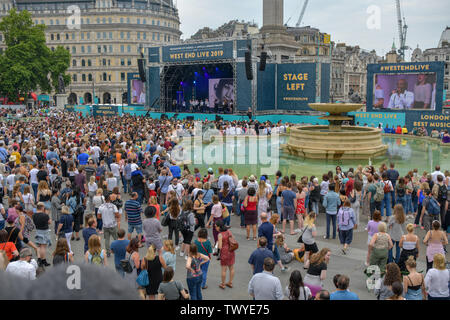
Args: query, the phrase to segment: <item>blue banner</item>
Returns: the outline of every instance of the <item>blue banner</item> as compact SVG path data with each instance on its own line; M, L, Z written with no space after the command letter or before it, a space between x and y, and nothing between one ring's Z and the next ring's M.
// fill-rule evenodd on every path
M148 49L148 55L149 53L148 62L151 63L156 63L160 62L160 47L151 47L149 48Z
M118 110L118 106L108 105L94 105L93 108L93 115L94 117L101 116L101 117L106 116L117 116L119 115Z
M160 97L160 85L161 87L160 80L160 68L158 67L150 67L149 70L149 78L147 81L147 95L146 106L150 107L153 106L153 108L160 108L160 103L155 101L158 101Z
M396 127L399 125L403 127L406 124L405 115L404 113L396 113L374 112L351 112L347 114L355 117L355 125L359 125L362 126L367 124L369 126L378 127L381 122L383 129L388 124L389 128Z
M168 46L162 47L162 62L182 62L203 61L214 60L233 59L233 41L224 41L222 42L210 42L195 44L180 45Z
M250 44L250 41L246 40L238 40L236 41L237 49L237 57L240 58L245 57L245 53L248 49L248 44Z
M298 64L277 64L277 109L288 110L312 110L308 107L308 103L314 103L316 96L316 63L302 63Z
M257 111L266 110L274 110L276 97L275 92L275 76L277 65L275 64L266 64L265 71L260 71L258 62L257 69L258 67L257 78Z
M236 64L236 75L237 73L236 86L237 90L236 95L236 106L237 110L244 111L248 110L248 108L252 106L252 92L251 81L247 79L246 74L245 63L241 62Z

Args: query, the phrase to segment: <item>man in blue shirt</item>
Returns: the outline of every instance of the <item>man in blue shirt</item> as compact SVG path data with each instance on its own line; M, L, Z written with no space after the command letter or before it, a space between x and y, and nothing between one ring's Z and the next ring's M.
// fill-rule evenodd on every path
M97 224L97 222L95 218L90 218L88 221L88 228L84 228L82 232L82 234L84 241L84 252L85 254L88 250L88 242L90 237L95 234L96 236L97 234L96 230Z
M338 279L337 284L337 291L330 294L330 300L359 300L358 296L354 293L349 291L348 289L350 281L349 277L345 275L341 275Z
M87 165L88 160L89 158L89 154L85 153L87 152L83 152L79 154L77 158L79 162L80 165Z
M49 160L56 159L58 161L60 161L58 154L55 152L53 147L50 147L48 152L46 154L46 160L49 161Z
M339 195L334 191L335 184L333 183L329 185L329 191L325 196L323 201L323 205L326 211L326 236L324 236L325 239L329 239L330 224L332 221L333 227L333 239L337 238L336 237L336 218L338 207L341 203Z
M171 165L170 170L171 172L173 177L179 179L181 178L181 170L179 166L177 166L175 161L172 161L172 167Z
M4 147L4 143L2 143L4 142L0 143L0 160L2 163L6 163L6 162L9 157L8 158L8 153L6 149Z
M110 246L111 250L111 251L114 255L115 267L116 271L124 278L125 274L120 262L120 261L125 259L126 255L126 249L130 241L125 239L126 232L122 229L119 229L117 235L118 235L118 239L113 241Z
M232 190L235 188L234 183L232 177L228 175L228 169L225 169L223 175L219 177L218 182L218 187L219 189L223 189L223 185L225 181L227 181L229 186L230 190Z
M271 250L267 249L266 244L267 246L267 241L266 237L263 236L258 239L258 247L251 255L248 261L248 263L252 266L253 272L253 274L263 272L264 259L267 257L274 259L274 258L273 254Z
M267 213L263 212L262 212L260 216L261 220L262 223L258 229L258 236L261 237L265 237L267 240L267 246L269 250L273 252L273 258L275 261L280 267L282 272L284 272L288 270L288 268L282 265L278 251L277 247L273 245L274 225L268 221L268 217Z
M285 233L286 221L289 220L290 228L290 234L293 235L295 234L294 229L294 218L296 207L296 193L292 191L292 185L289 181L287 184L287 189L282 192L281 195L281 202L283 209L282 233Z
M171 171L166 168L162 168L161 170L161 174L158 178L160 191L160 204L161 206L165 204L166 200L166 195L168 191L168 187L169 187L172 180L173 179Z

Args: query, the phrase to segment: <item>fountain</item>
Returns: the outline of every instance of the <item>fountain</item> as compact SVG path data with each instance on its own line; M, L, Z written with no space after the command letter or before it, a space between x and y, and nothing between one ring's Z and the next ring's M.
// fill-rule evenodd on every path
M382 143L381 135L381 131L376 128L352 126L344 126L343 122L353 119L345 114L359 109L364 105L351 103L313 103L308 106L316 111L329 112L328 116L319 118L329 120L329 126L322 125L295 127L290 129L289 141L285 146L285 150L291 154L305 158L337 160L344 159L366 159L373 158L386 154L387 146Z

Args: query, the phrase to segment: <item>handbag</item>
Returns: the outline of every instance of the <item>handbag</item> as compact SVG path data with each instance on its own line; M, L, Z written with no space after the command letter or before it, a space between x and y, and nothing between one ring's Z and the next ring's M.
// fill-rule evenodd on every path
M137 284L142 287L145 287L149 285L149 282L148 273L146 269L142 270L136 280Z
M161 225L164 226L168 226L169 224L169 220L170 218L168 213L166 213L166 214L161 221Z
M302 237L304 233L307 229L309 227L305 227L305 228L301 234L297 241L299 243L303 243L303 241Z
M229 216L229 212L226 206L222 209L222 218L224 219L228 217Z
M230 234L228 241L229 239L229 251L232 252L236 251L239 247L239 245L235 238L234 237L231 233L230 231L229 235Z

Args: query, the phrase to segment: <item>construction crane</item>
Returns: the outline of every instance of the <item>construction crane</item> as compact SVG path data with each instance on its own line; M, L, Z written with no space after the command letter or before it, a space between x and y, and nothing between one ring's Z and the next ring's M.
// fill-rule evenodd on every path
M396 0L397 13L397 17L399 36L400 45L398 51L398 52L403 61L404 61L405 57L405 51L409 49L410 49L406 44L406 40L408 25L407 27L406 22L404 16L402 21L402 17L401 12L400 0Z
M300 25L302 21L307 5L309 0L305 0L305 2L304 2L302 10L298 20L296 24L296 27L300 27Z

